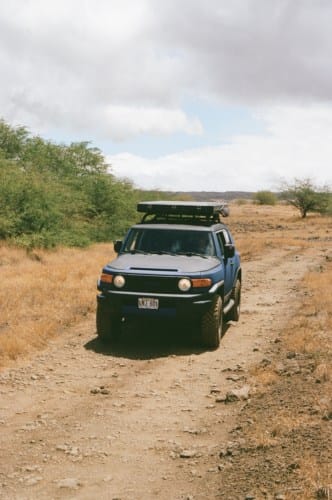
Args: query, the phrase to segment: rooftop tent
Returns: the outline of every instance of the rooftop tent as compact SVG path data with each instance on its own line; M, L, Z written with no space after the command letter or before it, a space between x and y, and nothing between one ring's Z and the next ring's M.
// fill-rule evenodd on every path
M221 216L227 216L229 212L227 204L223 202L196 202L174 201L152 201L150 202L142 202L138 203L137 208L138 212L142 212L146 215L152 215L166 217L176 217L187 216L217 220Z

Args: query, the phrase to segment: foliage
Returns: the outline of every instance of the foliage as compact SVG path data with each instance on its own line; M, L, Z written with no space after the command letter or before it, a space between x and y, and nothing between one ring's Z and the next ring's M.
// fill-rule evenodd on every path
M331 191L326 188L323 192L319 193L318 192L319 204L319 210L317 211L323 215L327 215L331 216L332 214L332 195Z
M56 144L36 136L32 137L25 127L11 127L0 119L0 239L28 248L41 247L50 247L58 245L81 246L97 241L107 241L119 237L135 219L135 208L138 194L129 181L117 179L109 172L110 167L99 150L90 146L88 142L79 142L68 145Z
M255 204L262 205L275 205L277 201L277 197L274 193L270 191L262 190L263 191L259 191L253 195L253 199Z
M11 159L16 159L20 154L24 146L28 136L28 130L24 127L20 127L12 128L2 120L0 120L0 158Z
M160 199L166 196L160 191L142 191L134 188L130 181L116 178L110 172L111 168L99 149L90 146L89 142L77 142L67 145L54 143L37 136L32 136L24 126L12 127L0 119L0 239L30 249L37 247L51 248L58 245L73 246L85 246L91 243L106 241L122 237L124 233L137 218L136 205L139 200ZM177 196L169 192L169 198L173 199Z
M302 218L305 218L309 212L317 212L323 214L331 213L331 193L329 187L319 188L315 185L311 179L295 179L292 184L284 184L281 196L290 204L296 207L300 211Z

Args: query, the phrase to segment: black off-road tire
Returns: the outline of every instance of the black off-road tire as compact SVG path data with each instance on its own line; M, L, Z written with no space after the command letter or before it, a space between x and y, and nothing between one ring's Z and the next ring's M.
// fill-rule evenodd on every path
M120 334L121 324L121 318L110 311L108 307L101 303L97 303L96 320L97 336L98 334L99 339L105 343L110 343L117 340Z
M241 282L238 278L235 285L233 289L231 298L235 301L234 305L230 311L228 316L228 320L231 321L239 321L240 315L241 295Z
M218 348L220 344L220 340L222 336L223 328L223 302L221 297L218 295L214 297L214 298L209 310L203 315L201 322L201 339L204 346L210 348L214 349Z

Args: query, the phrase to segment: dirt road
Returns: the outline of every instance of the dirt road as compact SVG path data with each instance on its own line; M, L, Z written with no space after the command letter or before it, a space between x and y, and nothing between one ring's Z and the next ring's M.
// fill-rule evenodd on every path
M200 350L190 338L190 332L165 325L161 328L154 326L147 331L139 331L133 326L128 327L123 340L115 349L105 349L95 338L94 316L52 343L49 348L24 364L0 373L0 498L8 499L156 499L216 499L222 490L223 474L219 455L235 424L236 416L246 402L225 403L225 393L235 389L241 389L239 394L246 398L256 390L250 383L250 367L264 358L287 320L292 304L301 292L296 284L308 268L315 264L309 252L295 253L293 248L266 253L262 259L243 264L244 278L242 310L240 322L228 327L219 349L215 351Z

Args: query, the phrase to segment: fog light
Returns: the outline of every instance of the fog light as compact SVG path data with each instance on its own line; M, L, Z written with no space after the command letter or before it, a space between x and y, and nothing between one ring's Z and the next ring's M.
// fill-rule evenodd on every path
M178 287L180 291L184 292L188 291L191 287L191 282L190 280L186 278L181 278L178 283Z
M118 288L123 288L125 284L125 279L122 275L118 275L114 277L113 282L114 286L116 286Z

